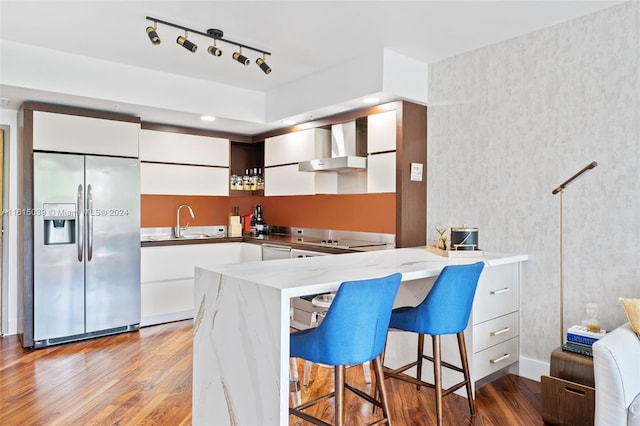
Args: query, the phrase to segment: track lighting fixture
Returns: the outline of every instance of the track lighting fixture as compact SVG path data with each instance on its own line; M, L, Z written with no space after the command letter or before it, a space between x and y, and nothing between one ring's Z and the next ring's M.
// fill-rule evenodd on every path
M146 28L146 32L152 44L156 45L160 45L161 41L157 33L157 24L158 23L154 22L154 25Z
M271 71L271 69L265 61L264 54L262 58L260 58L256 59L256 63L261 69L265 74L269 74Z
M154 26L149 26L145 29L152 44L157 45L161 42L157 32L157 24L160 23L175 28L181 29L185 31L185 36L177 36L176 43L188 50L195 53L197 49L197 45L188 39L189 32L213 39L213 44L207 48L208 53L214 56L221 56L223 52L217 45L217 41L234 45L239 49L232 54L232 58L236 61L247 66L250 64L250 59L243 55L243 49L254 51L262 54L262 57L258 58L255 62L265 74L271 73L271 68L266 62L266 55L270 55L271 53L261 49L253 47L224 38L223 31L218 29L209 29L205 32L203 32L179 25L151 17L147 16L146 19L153 22Z
M238 51L233 53L232 58L233 56L233 59L242 64L246 66L248 66L250 62L250 60L242 54L242 47L240 47Z
M197 49L197 45L196 45L187 39L188 35L188 31L185 30L185 36L178 36L176 40L177 44L178 44L182 46L186 49L192 51L190 52L195 53Z

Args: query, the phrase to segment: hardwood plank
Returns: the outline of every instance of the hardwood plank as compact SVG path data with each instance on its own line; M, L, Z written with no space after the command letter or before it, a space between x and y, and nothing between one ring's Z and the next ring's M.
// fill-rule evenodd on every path
M24 350L16 336L6 336L0 339L0 424L5 425L190 425L192 421L192 321L181 321L144 328L139 331L35 350ZM470 417L465 398L452 395L444 399L444 424L493 426L516 425L542 425L540 383L512 375L507 375L476 389L477 416ZM394 425L431 425L435 423L435 404L433 391L428 389L416 392L414 385L390 379L385 382L389 394L391 417ZM371 413L371 406L350 393L346 392L347 425L361 425L378 418ZM313 366L310 387L301 389L300 397L306 401L333 387L331 369ZM365 385L361 367L347 369L346 377L349 382L368 392L373 392L373 385ZM333 414L333 402L327 402L312 410L314 414L331 422ZM290 417L290 425L307 425L299 419Z

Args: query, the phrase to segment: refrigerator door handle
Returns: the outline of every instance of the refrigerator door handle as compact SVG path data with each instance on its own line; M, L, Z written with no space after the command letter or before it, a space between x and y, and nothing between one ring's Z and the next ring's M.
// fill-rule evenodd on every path
M87 224L88 228L87 237L87 261L92 261L93 241L93 216L94 212L93 207L93 198L92 187L89 183L87 186Z
M77 196L76 220L77 222L77 257L79 262L83 262L84 240L84 205L83 184L78 185Z

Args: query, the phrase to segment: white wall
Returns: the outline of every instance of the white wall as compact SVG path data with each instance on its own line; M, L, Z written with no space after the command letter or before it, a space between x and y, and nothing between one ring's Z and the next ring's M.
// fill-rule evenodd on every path
M452 226L466 225L479 227L479 245L483 250L528 253L531 259L523 267L521 355L534 361L548 362L551 351L560 344L559 305L560 262L560 197L551 191L592 161L599 165L566 188L564 195L564 257L565 327L575 324L585 318L584 305L593 301L601 305L601 324L609 330L626 320L617 297L640 297L640 57L640 2L630 2L579 19L429 65L428 152L428 241L436 238L435 225Z

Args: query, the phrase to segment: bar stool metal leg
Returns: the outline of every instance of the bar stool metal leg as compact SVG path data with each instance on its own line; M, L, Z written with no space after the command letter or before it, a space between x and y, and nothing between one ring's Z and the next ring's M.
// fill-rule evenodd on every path
M433 356L434 379L436 403L437 425L442 426L443 422L443 399L442 376L441 353L441 336L439 335L432 336Z
M339 426L344 426L344 385L345 365L339 365L334 367L334 372L335 378L334 382L335 390L335 410L334 417L335 415L334 425Z

